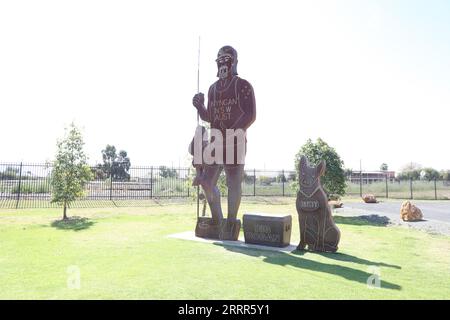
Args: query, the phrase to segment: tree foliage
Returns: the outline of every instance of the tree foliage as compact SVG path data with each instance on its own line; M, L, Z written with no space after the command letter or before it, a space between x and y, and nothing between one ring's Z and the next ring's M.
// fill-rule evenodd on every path
M176 169L172 169L165 166L160 166L159 169L159 173L160 177L165 178L176 178L178 177L178 173Z
M262 185L266 186L270 186L276 179L268 176L260 175L258 178L259 184Z
M57 142L57 150L55 159L53 163L53 168L51 177L52 203L57 203L63 206L63 219L67 219L67 207L74 201L84 195L86 183L93 178L90 168L87 164L87 158L83 150L84 142L80 131L73 122L66 131L63 139Z
M441 170L439 178L446 181L450 181L450 170Z
M116 146L108 144L102 151L103 164L99 167L103 173L103 175L97 171L97 177L111 178L116 181L130 181L130 175L128 172L131 166L130 158L128 156L126 150L121 150L117 155Z
M244 183L249 184L253 184L255 179L254 175L252 173L251 175L247 174L248 173L244 171L243 175L243 179Z
M433 168L429 167L424 168L419 164L412 162L403 166L400 171L397 175L397 179L402 180L425 180L430 181L439 179L443 179L444 177L443 175L444 171L439 172L439 171Z
M419 180L421 176L422 166L419 164L412 162L403 166L400 170L397 175L397 179L402 180L411 180L409 179L415 180Z
M421 180L425 180L430 181L437 179L436 180L440 178L440 174L439 171L433 168L427 167L429 168L425 168L420 172L420 176Z
M295 158L295 166L298 176L299 172L299 165L301 154L307 157L311 165L317 165L321 160L325 160L326 164L326 170L324 175L321 179L322 184L327 194L344 195L346 186L344 164L340 157L334 148L333 148L320 138L319 137L315 143L310 139L301 147ZM298 181L295 181L294 188L298 191Z
M388 165L386 163L382 163L380 166L380 170L383 171L388 171Z
M5 180L14 180L19 179L19 169L8 166L3 172L0 172L0 179Z
M288 176L287 180L290 181L294 181L298 178L297 177L296 173L292 172L291 171L288 175Z
M281 172L277 175L276 180L279 183L287 182L287 179L284 173L285 172Z

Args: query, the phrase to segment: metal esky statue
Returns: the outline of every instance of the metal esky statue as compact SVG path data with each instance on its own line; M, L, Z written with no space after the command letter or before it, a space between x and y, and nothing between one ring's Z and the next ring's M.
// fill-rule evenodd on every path
M211 137L207 146L203 144L202 130L197 131L196 154L201 157L194 155L194 164L202 164L201 176L196 177L196 182L202 186L211 211L212 218L199 218L196 229L196 236L226 240L237 240L241 223L237 218L242 192L241 186L244 173L244 168L246 148L246 131L255 120L256 114L255 99L253 89L249 82L239 77L237 71L237 51L230 46L224 46L219 51L216 61L218 70L217 75L219 79L209 87L207 108L205 107L203 93L196 94L193 99L193 104L202 120L209 123L211 128ZM216 183L223 169L225 170L228 193L228 212L227 219L223 218L220 193Z

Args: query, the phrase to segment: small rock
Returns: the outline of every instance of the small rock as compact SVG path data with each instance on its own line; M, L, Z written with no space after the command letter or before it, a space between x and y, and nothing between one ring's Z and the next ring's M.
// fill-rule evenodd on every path
M413 204L409 201L405 201L402 205L400 211L400 216L403 221L414 221L421 220L423 219L423 215L420 209Z
M365 203L376 203L378 202L376 198L373 194L364 194L362 198Z

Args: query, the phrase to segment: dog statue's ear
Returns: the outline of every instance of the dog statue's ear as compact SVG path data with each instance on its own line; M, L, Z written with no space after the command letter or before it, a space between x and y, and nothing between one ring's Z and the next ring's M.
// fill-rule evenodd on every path
M323 160L322 160L317 167L317 177L319 177L323 175L324 175L326 168L326 162Z
M301 155L299 163L299 169L298 173L299 175L299 181L301 181L301 178L303 171L304 173L307 165L307 158L303 155Z
M306 169L308 162L307 158L303 155L301 155L300 160L300 168L299 168L301 172L305 167Z

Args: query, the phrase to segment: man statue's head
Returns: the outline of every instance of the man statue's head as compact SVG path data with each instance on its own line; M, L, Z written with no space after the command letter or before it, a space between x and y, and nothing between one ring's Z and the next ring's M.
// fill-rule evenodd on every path
M229 46L223 46L219 51L216 59L218 70L217 76L222 79L225 79L232 76L237 75L237 51L233 47Z

